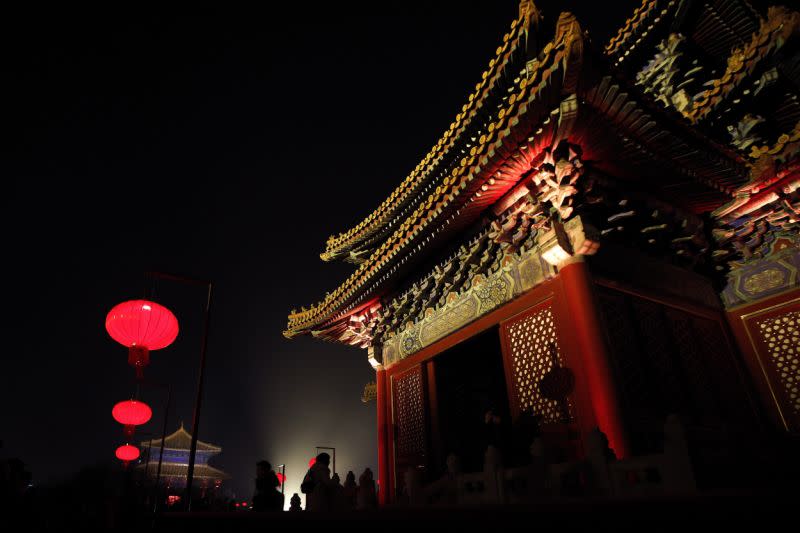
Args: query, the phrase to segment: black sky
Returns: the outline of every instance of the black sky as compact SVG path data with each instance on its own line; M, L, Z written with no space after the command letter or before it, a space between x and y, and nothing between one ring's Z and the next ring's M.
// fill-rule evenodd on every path
M362 386L374 376L363 352L307 339L288 341L281 336L288 310L316 301L352 271L350 266L319 261L327 235L347 229L377 205L420 160L456 115L516 15L518 2L506 1L393 3L314 6L305 2L270 12L49 12L6 13L0 19L0 77L3 81L0 216L3 246L3 357L0 437L5 443L0 454L25 459L38 483L67 476L82 466L110 461L122 435L110 415L111 405L134 392L124 349L110 340L103 328L105 314L117 302L146 295L145 270L157 270L213 279L216 284L206 395L200 437L224 447L218 463L235 477L230 487L249 498L255 460L289 463L289 489L296 484L315 445L336 445L338 470L376 468L374 405L360 404ZM173 384L175 400L169 428L190 420L204 296L202 290L160 283L155 286L155 299L176 311L183 330L174 346L153 354L146 376ZM567 3L599 43L622 24L639 2L540 2L549 29ZM163 401L153 392L145 392L159 418Z

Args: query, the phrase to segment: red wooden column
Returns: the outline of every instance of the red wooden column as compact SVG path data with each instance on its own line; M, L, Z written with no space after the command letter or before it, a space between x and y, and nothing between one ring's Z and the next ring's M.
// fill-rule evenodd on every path
M389 459L388 444L389 430L387 420L387 384L386 371L382 368L377 368L376 373L377 415L378 468L378 478L380 482L379 493L379 504L384 505L388 502L387 495L390 484L389 479Z
M589 270L582 256L577 256L570 259L568 263L559 267L559 272L565 305L568 312L570 330L574 337L575 345L579 352L586 378L593 411L598 425L608 438L610 446L619 458L629 456L629 449L625 432L619 399L615 388L611 366L599 320L599 313L594 300L591 277Z

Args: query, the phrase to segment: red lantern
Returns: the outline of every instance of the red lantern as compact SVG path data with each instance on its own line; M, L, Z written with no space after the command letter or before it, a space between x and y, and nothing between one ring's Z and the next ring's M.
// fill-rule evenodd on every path
M138 448L129 444L125 444L117 448L115 454L118 459L122 461L124 466L127 467L130 461L136 460L140 456L140 452Z
M128 400L117 403L112 410L112 416L118 422L124 425L124 434L129 441L134 434L135 426L144 424L150 420L152 416L152 410L146 403L135 400Z
M110 336L118 342L129 348L128 363L136 369L137 377L141 378L143 368L149 364L149 352L169 346L176 339L179 329L177 319L171 311L157 303L145 300L132 300L116 305L108 314L106 318L106 328Z
M286 476L282 473L278 472L280 473L276 473L276 476L280 484L283 485L286 479Z

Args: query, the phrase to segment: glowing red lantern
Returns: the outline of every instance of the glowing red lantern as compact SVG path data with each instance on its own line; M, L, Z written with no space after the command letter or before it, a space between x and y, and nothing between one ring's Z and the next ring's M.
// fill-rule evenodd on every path
M112 415L115 420L123 425L126 438L131 439L135 430L135 426L144 424L150 420L152 416L152 410L146 403L135 400L128 400L117 403L112 410Z
M283 473L276 473L276 476L278 480L281 485L285 483L286 477Z
M145 300L132 300L116 305L108 314L106 318L106 328L110 336L118 342L129 348L128 363L136 369L137 377L141 378L143 368L149 364L149 352L169 346L176 339L179 329L177 319L171 311L157 303Z
M309 461L308 466L309 464L309 468L313 467L316 462L316 458L311 458Z
M129 462L135 460L140 456L140 452L138 448L129 444L125 444L117 448L115 454L118 459L122 461L126 468Z

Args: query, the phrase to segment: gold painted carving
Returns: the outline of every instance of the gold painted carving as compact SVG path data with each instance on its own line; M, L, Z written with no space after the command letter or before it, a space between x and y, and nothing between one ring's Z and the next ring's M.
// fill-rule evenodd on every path
M785 283L786 279L786 273L777 269L768 269L755 274L747 278L744 282L744 289L751 294L758 294L779 287Z
M537 247L519 255L515 254L507 255L502 268L487 277L480 275L476 276L471 287L461 295L450 294L444 306L425 313L425 317L416 322L409 322L404 329L388 337L383 346L384 365L390 365L414 353L463 327L535 286L554 275L554 270L542 260Z

